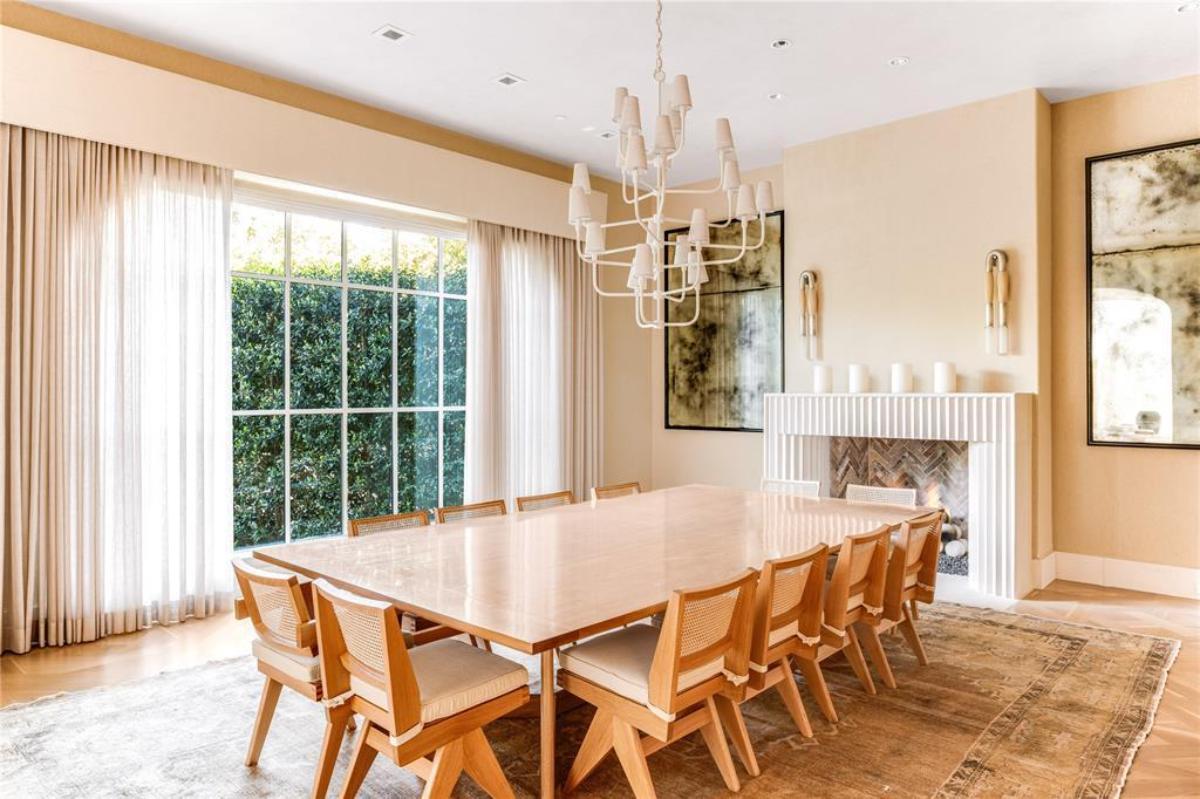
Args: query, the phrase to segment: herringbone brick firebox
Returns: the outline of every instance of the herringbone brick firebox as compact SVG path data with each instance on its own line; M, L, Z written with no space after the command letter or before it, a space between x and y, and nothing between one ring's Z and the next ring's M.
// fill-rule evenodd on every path
M848 483L917 489L917 504L944 507L954 523L959 525L966 535L969 495L968 442L929 440L841 437L830 438L830 497L843 497Z

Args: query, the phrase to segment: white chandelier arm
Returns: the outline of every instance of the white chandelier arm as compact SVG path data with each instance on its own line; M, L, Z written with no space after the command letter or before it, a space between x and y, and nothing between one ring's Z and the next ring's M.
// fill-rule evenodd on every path
M733 192L726 192L727 202L727 210L724 221L720 223L710 223L708 227L712 228L723 229L729 227L733 220L734 205Z
M698 321L700 309L700 294L698 285L697 284L694 310L691 320L672 322L663 320L663 326L668 327L685 327L694 324Z
M592 279L593 287L599 296L606 297L633 297L637 295L632 291L626 292L615 292L603 290L599 285L598 278L598 270L594 262L592 265Z

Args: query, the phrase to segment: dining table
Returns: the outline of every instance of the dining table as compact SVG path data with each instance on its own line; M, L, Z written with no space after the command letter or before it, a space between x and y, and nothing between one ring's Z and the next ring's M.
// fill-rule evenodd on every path
M510 515L479 518L355 537L331 537L255 549L256 558L391 604L405 611L538 658L540 674L540 796L555 795L556 698L554 688L555 649L664 611L673 590L716 584L749 567L760 569L765 560L799 554L822 542L835 550L846 536L895 525L930 512L932 508L869 503L704 485L688 485Z

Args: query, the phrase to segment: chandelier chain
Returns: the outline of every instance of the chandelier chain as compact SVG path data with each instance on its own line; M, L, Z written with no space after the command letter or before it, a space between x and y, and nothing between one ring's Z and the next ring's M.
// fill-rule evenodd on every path
M663 7L662 0L656 0L656 55L655 70L653 77L657 82L662 83L665 78L665 73L663 69L663 51L662 46L663 34L662 19Z

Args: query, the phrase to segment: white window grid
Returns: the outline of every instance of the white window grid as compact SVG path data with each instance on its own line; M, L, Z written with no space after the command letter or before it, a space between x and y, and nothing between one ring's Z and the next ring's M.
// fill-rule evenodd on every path
M399 512L399 429L397 413L437 412L437 454L438 506L445 502L444 458L445 416L451 412L465 412L465 405L445 405L444 369L445 299L467 301L467 295L445 291L444 243L449 240L464 240L464 236L391 225L391 285L366 284L350 281L347 266L347 226L354 223L340 218L340 280L335 281L292 275L292 224L294 212L274 205L266 206L255 203L238 203L234 204L282 212L284 216L284 271L282 275L230 269L230 277L272 281L283 284L284 310L284 360L283 409L233 410L233 417L278 416L283 418L284 543L292 542L291 426L294 415L340 415L341 527L343 536L349 524L348 420L352 414L389 413L391 429L391 483L392 513ZM341 289L341 408L293 408L291 393L291 285L323 286ZM391 407L349 407L347 339L349 293L351 289L391 294ZM396 343L398 297L404 295L438 298L438 404L434 406L399 406L397 392L398 369ZM410 232L437 237L437 291L401 287L398 283L399 235Z

